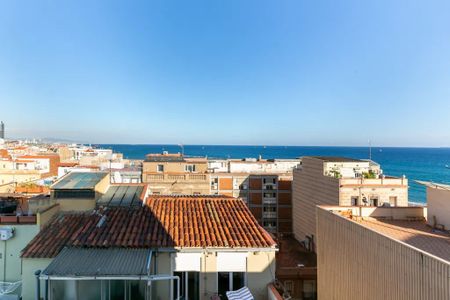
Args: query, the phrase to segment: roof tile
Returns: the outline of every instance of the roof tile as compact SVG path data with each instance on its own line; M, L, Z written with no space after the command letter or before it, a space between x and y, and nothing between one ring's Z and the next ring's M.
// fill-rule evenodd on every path
M275 247L275 242L270 236L258 223L242 200L228 197L209 197L205 196L185 197L158 196L148 198L146 207L111 207L94 212L61 214L55 217L25 248L22 253L22 257L55 257L65 246L106 248L111 247L137 248L170 247ZM99 226L103 215L105 219L103 225Z

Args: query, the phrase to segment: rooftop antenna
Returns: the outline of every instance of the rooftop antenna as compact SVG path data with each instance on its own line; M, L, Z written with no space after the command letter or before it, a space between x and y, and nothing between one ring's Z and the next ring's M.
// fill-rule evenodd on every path
M179 145L181 149L181 152L183 158L184 156L184 145L180 143Z
M368 140L369 146L369 160L372 160L372 153L371 140L370 139Z

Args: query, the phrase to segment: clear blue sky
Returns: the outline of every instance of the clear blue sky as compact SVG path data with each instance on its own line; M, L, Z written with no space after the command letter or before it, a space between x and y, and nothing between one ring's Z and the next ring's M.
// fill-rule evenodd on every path
M56 137L96 143L174 143L199 144L324 145L366 145L369 138L375 145L392 146L450 146L450 1L334 1L231 1L65 1L35 1L5 0L0 2L0 118L6 122L9 137Z

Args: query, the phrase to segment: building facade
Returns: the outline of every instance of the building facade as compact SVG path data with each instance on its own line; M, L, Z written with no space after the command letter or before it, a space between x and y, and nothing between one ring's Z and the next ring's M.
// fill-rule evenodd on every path
M237 173L230 172L226 173L211 173L211 194L219 194L242 198L252 213L262 226L268 231L272 233L288 233L292 232L292 208L291 204L292 194L291 190L292 184L292 174L258 173Z
M406 178L397 178L384 175L379 165L371 161L362 160L339 157L303 157L301 165L293 171L293 230L296 240L304 241L308 248L314 249L316 224L315 209L316 205L351 206L408 206L408 182Z
M172 154L164 153L162 154L148 154L143 163L142 176L143 182L148 184L153 194L174 194L193 195L210 194L210 177L208 171L208 163L206 158L187 158L180 154Z
M226 292L247 287L257 300L267 299L267 285L274 281L276 243L255 220L242 200L220 196L152 196L147 199L144 206L110 206L106 209L98 208L93 212L59 214L23 250L22 257L24 289L22 295L24 300L37 298L35 271L42 271L37 275L41 285L49 288L40 290L41 296L47 299L124 299L129 300L150 299L211 299L214 295L225 299Z

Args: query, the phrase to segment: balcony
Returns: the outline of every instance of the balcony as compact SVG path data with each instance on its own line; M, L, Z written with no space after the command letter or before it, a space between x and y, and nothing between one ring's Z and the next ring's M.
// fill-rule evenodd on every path
M276 204L277 202L276 198L265 198L264 196L263 200L263 204Z
M173 181L180 182L199 182L208 181L209 183L209 175L207 174L190 173L182 174L158 173L160 174L145 174L145 181L148 182L175 182Z
M262 216L264 217L262 218L271 219L276 219L277 217L277 212L263 212Z

